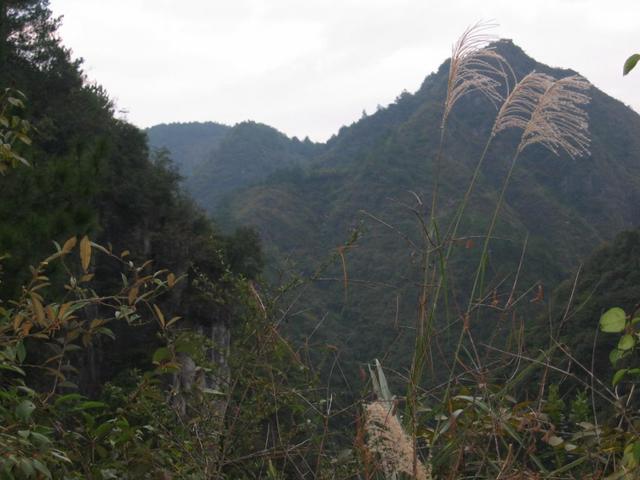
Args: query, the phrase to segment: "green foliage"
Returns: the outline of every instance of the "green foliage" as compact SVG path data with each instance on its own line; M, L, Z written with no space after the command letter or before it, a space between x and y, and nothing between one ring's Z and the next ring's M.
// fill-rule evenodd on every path
M18 143L30 145L31 141L29 134L30 126L29 122L20 116L20 110L25 109L24 99L24 95L19 91L8 88L0 95L0 174L4 174L9 168L14 168L20 163L30 167L29 162L17 153L16 148Z
M57 25L44 0L1 3L0 78L3 84L17 84L25 94L4 90L1 106L2 164L7 176L2 177L0 247L4 256L0 292L0 473L1 478L260 478L265 471L264 430L274 433L269 470L285 472L305 465L303 453L318 445L307 440L323 424L310 415L320 406L313 390L304 393L297 385L310 385L311 374L277 333L250 281L259 275L263 262L256 232L245 228L225 237L179 189L180 177L164 152L149 153L144 133L113 116L113 106L102 88L85 84L79 62L72 62L55 33ZM19 162L30 139L34 141L26 156L33 168L7 169ZM180 383L193 361L196 380ZM233 356L227 353L229 330L234 332ZM41 261L49 252L52 240L58 240L54 254ZM318 468L326 462L318 456Z
M600 319L600 328L603 332L612 333L618 333L623 331L625 327L626 323L625 319L626 315L624 311L620 308L615 307L611 309L604 313Z
M630 71L634 69L640 59L640 54L632 54L625 62L623 68L623 75L627 75Z
M545 413L549 414L549 419L556 425L560 425L563 420L563 413L565 409L565 403L562 399L559 393L559 386L556 384L550 384L549 387L549 391L547 399L545 406Z
M267 142L266 130L248 124L232 138L230 131L218 145L209 168L219 173L208 176L202 173L187 175L186 185L201 184L191 192L198 203L230 225L253 225L264 242L269 278L292 280L317 272L326 257L333 260L317 281L304 288L305 313L291 320L288 330L294 338L304 340L324 317L323 327L314 332L315 341L340 347L344 359L362 363L388 350L395 367L405 366L414 346L412 335L394 324L397 317L405 325L417 315L414 302L421 273L422 229L413 218L424 213L431 197L441 111L448 73L446 64L427 78L417 92L403 94L391 104L345 128L296 167L280 171L263 180L287 153L275 140ZM522 157L512 179L487 258L487 278L493 282L486 293L506 302L523 250L524 238L529 237L518 282L522 286L542 285L548 293L569 274L577 263L615 233L637 223L640 189L638 164L640 117L594 87L589 108L592 136L592 155L577 161L551 156L542 149L533 149ZM507 161L518 138L508 133L492 146L461 224L451 263L451 302L461 302L460 293L469 290L478 253L479 236L483 235L508 166ZM447 225L466 189L496 111L491 104L470 96L453 114L440 174L441 222ZM532 70L564 77L568 72L539 64L511 42L500 41L495 48L509 60L519 78ZM224 172L236 172L240 165L255 167L254 185L235 183L227 198L217 198ZM344 252L349 294L345 295L343 261L336 252L354 228L363 228L357 246ZM571 328L582 354L588 353L593 328ZM544 298L525 307L521 300L522 313L537 317L546 303ZM497 323L480 320L473 325L479 335L489 334ZM529 331L546 328L547 320L526 322ZM547 345L541 333L532 344ZM448 326L438 330L446 339Z
M594 91L594 154L578 172L539 152L529 152L513 177L501 222L489 228L492 248L478 261L473 239L485 231L507 168L501 159L516 139L502 138L487 162L458 236L451 240L452 262L444 261L435 219L424 220L435 167L424 159L436 155L441 99L445 91L446 69L430 76L415 95L404 93L391 105L343 130L323 146L289 139L269 127L249 122L230 128L217 125L162 126L147 134L172 150L180 165L174 168L165 149L149 152L144 132L114 117L112 104L102 88L86 85L79 65L59 43L46 0L0 4L0 80L21 86L29 101L9 89L2 98L3 178L1 217L16 220L0 228L0 246L7 254L0 299L0 475L4 478L356 478L388 472L371 466L361 427L351 436L353 413L361 414L350 366L394 346L383 363L401 366L413 352L430 371L429 389L410 371L410 396L392 397L391 389L406 382L407 372L396 368L388 380L379 360L371 373L373 392L397 422L396 440L440 476L472 478L586 478L608 473L632 478L638 467L637 415L630 403L638 372L636 318L627 302L601 316L602 331L618 333L610 357L617 368L612 386L584 380L552 355L582 338L603 310L576 325L577 316L563 315L547 349L530 358L522 340L525 327L513 306L530 298L507 266L525 257L520 240L530 231L526 266L515 276L538 287L525 314L545 300L541 281L558 279L575 258L637 215L629 206L640 197L629 152L640 151L632 132L639 120L600 92ZM461 139L446 150L439 188L445 199L437 220L451 221L490 126L491 106L471 98L459 104L450 134ZM210 211L223 201L228 215L256 225L225 236L181 193L179 168L192 177L186 181ZM296 263L281 262L283 286L272 291L256 284L264 263L257 231L270 242L270 254L287 253ZM433 301L435 324L418 324L418 334L429 341L411 352L416 331L404 327L415 314L415 294L443 284L443 306L424 296L418 310ZM606 254L611 289L635 283L636 262ZM508 41L496 45L520 74L539 66ZM469 268L478 263L488 281L475 290ZM33 136L28 169L12 168ZM637 239L629 233L618 248L633 253ZM582 283L571 293L582 306L589 302ZM473 290L466 315L457 305L471 286ZM282 328L289 320L296 343L286 341ZM603 272L589 265L584 267L590 281ZM45 257L52 239L59 241L53 254ZM573 338L560 343L562 329ZM606 413L593 416L602 404Z

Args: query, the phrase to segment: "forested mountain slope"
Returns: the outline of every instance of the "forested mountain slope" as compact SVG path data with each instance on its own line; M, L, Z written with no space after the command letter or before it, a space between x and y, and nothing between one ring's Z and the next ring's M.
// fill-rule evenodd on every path
M394 323L411 324L415 317L416 250L404 237L419 245L419 227L412 209L423 215L429 208L443 100L446 90L448 62L427 77L417 93L402 93L393 104L343 129L320 149L304 169L281 172L258 184L231 194L217 211L234 223L255 225L273 257L286 258L293 271L308 273L333 254L331 265L306 298L317 310L303 314L296 322L303 332L313 327L326 310L330 313L317 335L327 334L327 341L340 343L362 360L385 348L395 336ZM507 295L508 285L516 271L525 239L528 235L523 268L519 279L522 289L539 282L553 288L591 250L623 229L636 225L640 219L640 138L640 117L628 107L593 87L588 111L590 119L591 155L573 160L565 156L557 157L539 146L526 151L517 165L490 253L489 264L493 286L510 277L498 290L497 295ZM456 104L446 135L440 189L442 218L448 219L466 189L495 117L495 108L481 96L471 96ZM498 138L490 149L459 236L470 237L483 235L518 138L508 133ZM509 61L518 79L535 69L561 78L574 72L541 65L509 40L498 41L496 49ZM461 242L455 257L458 271L453 289L464 291L469 282L468 266L477 261L478 253L472 242ZM365 231L357 247L344 250L350 283L345 297L343 265L336 248L344 244L356 227ZM215 203L196 191L195 199L212 210Z
M215 213L219 200L231 191L243 188L265 179L278 170L300 167L316 154L323 150L323 145L316 144L307 139L300 141L295 137L291 139L271 127L257 123L248 121L229 127L213 123L197 123L158 125L147 130L150 145L154 148L166 148L176 163L180 172L186 177L185 187L202 206L210 212Z
M172 159L182 174L188 176L192 176L194 167L214 150L229 131L230 127L213 122L190 122L186 123L173 123L156 125L146 130L149 144L152 148L169 150Z

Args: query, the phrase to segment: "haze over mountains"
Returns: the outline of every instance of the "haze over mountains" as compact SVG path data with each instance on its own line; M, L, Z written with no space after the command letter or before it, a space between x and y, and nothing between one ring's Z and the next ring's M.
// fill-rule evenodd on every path
M330 258L312 289L310 307L300 314L300 331L311 331L320 315L329 312L318 335L347 347L357 360L368 360L372 352L382 352L394 341L399 326L414 322L418 269L415 245L421 244L416 214L426 214L433 184L433 160L437 150L448 62L426 78L417 93L400 93L395 102L345 128L323 145L290 138L267 126L249 122L230 127L213 124L179 124L154 126L147 132L152 146L169 148L194 199L223 224L256 226L275 265L286 265L289 271L310 273ZM552 288L598 245L640 221L640 117L628 107L593 87L589 107L592 155L574 160L564 156L558 158L538 146L526 152L517 165L490 255L491 286L499 297L508 295L527 238L523 268L519 278L520 292L539 283ZM455 106L447 135L440 189L442 218L447 220L464 193L495 117L495 108L483 98L472 95ZM483 235L519 136L506 134L494 141L458 237L465 239ZM535 69L559 78L575 72L539 64L509 40L498 41L494 47L509 61L518 79ZM468 265L477 260L478 253L472 242L460 241L452 294L468 285ZM344 255L349 284L345 293L343 264L336 249L346 243L356 228L362 235L356 246L339 250Z

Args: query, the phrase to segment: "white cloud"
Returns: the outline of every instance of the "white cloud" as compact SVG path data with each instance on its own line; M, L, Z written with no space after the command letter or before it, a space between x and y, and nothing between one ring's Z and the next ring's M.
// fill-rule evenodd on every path
M595 0L540 0L536 2L497 0L303 0L108 0L51 0L53 12L65 16L61 32L64 42L83 58L90 78L104 85L133 122L144 127L160 122L206 120L233 123L250 118L267 123L289 134L323 140L367 111L393 100L403 89L412 90L449 55L451 44L466 26L480 19L494 19L501 24L498 33L513 40L539 61L577 70L607 92L640 109L640 77L621 78L620 71L625 58L640 48L636 21L640 16L640 2L629 0L606 2Z

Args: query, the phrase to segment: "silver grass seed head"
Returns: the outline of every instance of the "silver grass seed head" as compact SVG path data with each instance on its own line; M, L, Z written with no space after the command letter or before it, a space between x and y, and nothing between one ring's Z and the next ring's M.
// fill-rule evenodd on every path
M523 151L528 145L541 144L558 156L561 150L565 152L571 157L575 158L589 154L590 139L588 129L588 116L583 107L591 100L586 93L592 85L580 75L572 75L555 81L547 89L541 97L528 122L524 129L518 151Z
M494 136L504 130L512 128L518 128L524 131L529 122L533 113L538 105L541 98L544 94L555 81L555 79L549 75L532 71L520 80L514 87L503 103L496 117L491 135Z
M495 24L479 22L466 30L454 45L452 50L444 111L441 125L444 126L453 107L459 99L468 94L477 91L482 94L497 107L503 101L504 97L500 90L503 84L508 88L508 75L507 71L511 72L511 68L503 56L487 45L497 38L487 31L495 27Z
M365 430L367 434L367 443L369 450L379 458L381 469L387 478L394 478L399 474L406 474L417 480L432 480L430 465L426 466L415 458L415 477L414 474L414 462L415 452L413 443L403 428L396 415L392 413L392 406L390 402L378 400L365 404Z

